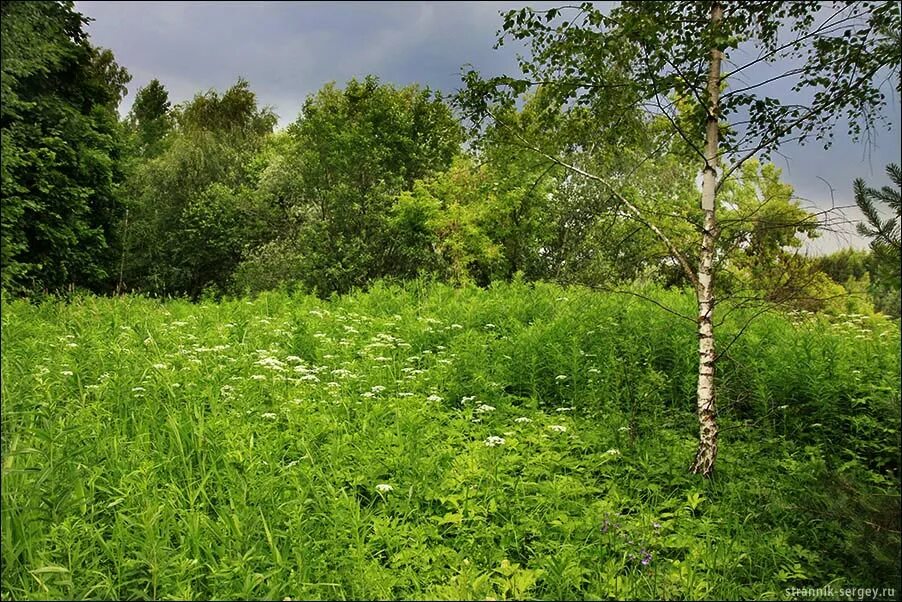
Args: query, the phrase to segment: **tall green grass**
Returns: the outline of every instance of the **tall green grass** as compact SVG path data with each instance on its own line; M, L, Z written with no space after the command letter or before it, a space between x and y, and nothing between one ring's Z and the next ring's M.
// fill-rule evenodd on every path
M35 304L4 300L2 310L2 594L5 599L284 599L412 599L786 598L788 587L899 587L899 325L878 317L806 318L762 315L719 363L721 450L716 478L708 481L688 475L697 429L693 413L696 351L693 326L640 299L548 285L505 284L485 290L413 282L405 287L384 286L327 301L276 293L215 303L91 297ZM692 299L678 292L650 289L644 293L691 315ZM740 330L746 317L737 311L720 330L722 342Z

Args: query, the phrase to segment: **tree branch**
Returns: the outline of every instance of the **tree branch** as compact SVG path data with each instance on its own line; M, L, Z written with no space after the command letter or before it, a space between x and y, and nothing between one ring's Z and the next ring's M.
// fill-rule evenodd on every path
M605 186L611 193L616 198L633 214L634 218L641 222L654 232L665 244L678 262L693 285L698 286L698 280L688 261L664 233L654 224L646 220L639 209L619 192L607 179L585 171L545 152L527 141L520 133L497 118L490 110L486 112L500 125L510 130L521 142L527 148L553 162L571 171Z

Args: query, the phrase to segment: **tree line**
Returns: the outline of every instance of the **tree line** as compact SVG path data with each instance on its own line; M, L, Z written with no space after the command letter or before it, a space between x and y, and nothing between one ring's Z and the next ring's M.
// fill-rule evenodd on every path
M691 284L673 259L674 248L691 256L697 168L684 138L668 136L667 117L629 108L567 107L549 86L524 96L525 104L496 104L493 122L473 134L454 100L419 86L395 87L372 76L340 86L329 84L306 100L295 122L276 132L277 115L260 105L249 83L241 78L226 92L207 91L174 106L163 83L155 80L138 90L129 115L119 120L116 110L131 78L108 51L92 46L84 30L86 19L69 3L8 2L3 4L3 215L2 252L4 289L21 293L85 288L100 293L135 291L156 295L238 294L285 286L326 295L361 287L378 278L432 277L482 285L516 276L607 286L643 278L671 285ZM782 294L802 309L823 310L845 285L892 314L898 282L885 232L873 256L846 252L811 260L794 252L823 225L816 212L801 206L773 163L751 161L721 191L722 231L717 255L723 267L722 286L739 290L750 280L776 300ZM559 156L586 168L620 175L646 157L629 179L630 194L656 207L673 248L612 203L610 192L541 155ZM866 184L858 183L858 197L888 202L886 197L865 196ZM690 127L691 107L675 113ZM872 203L869 229L882 217Z

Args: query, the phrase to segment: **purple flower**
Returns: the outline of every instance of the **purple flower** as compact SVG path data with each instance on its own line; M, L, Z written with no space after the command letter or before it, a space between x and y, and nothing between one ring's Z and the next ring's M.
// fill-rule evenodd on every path
M641 563L646 566L652 561L652 554L649 552L643 551L644 554Z

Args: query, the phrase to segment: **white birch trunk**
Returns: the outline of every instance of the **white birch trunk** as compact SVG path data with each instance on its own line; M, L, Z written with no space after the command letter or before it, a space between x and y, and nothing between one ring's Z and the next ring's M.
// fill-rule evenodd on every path
M704 215L702 243L699 261L697 281L699 357L697 396L697 411L700 429L698 452L690 471L710 477L714 468L717 452L717 430L715 396L715 346L713 316L715 304L713 267L717 234L716 207L715 193L716 189L719 122L719 101L722 52L717 48L711 48L708 83L709 105L708 110L705 152L706 164L704 168L701 205ZM723 18L723 7L716 3L712 8L711 16L712 24L716 26Z

